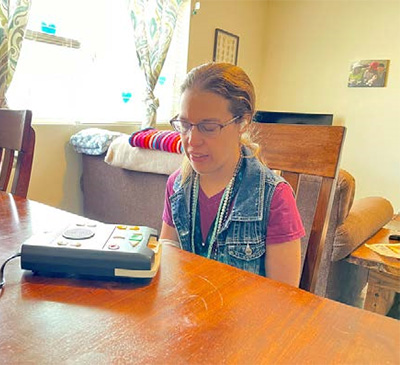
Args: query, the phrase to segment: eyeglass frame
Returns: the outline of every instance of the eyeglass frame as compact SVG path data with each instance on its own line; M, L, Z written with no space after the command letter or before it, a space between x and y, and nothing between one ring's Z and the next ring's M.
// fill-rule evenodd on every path
M211 122L207 122L207 121L194 124L187 121L185 121L178 119L177 118L179 114L178 114L173 118L171 119L169 123L173 128L174 130L183 135L187 135L192 132L193 128L193 127L197 127L199 132L203 135L209 137L215 137L220 135L222 129L229 125L234 123L238 118L241 118L241 116L236 116L224 123ZM209 134L211 135L207 135L207 132L205 132L201 131L200 127L208 124L211 124L216 125L219 127L219 131L215 135ZM187 123L190 127L186 133L184 133L176 129L174 122Z

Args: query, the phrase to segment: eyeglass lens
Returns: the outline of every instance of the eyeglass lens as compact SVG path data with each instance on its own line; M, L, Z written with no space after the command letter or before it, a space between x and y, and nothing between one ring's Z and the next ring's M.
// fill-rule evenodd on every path
M215 123L211 123L207 122L201 123L195 125L188 122L176 120L175 119L172 123L172 124L175 130L183 134L187 134L188 133L195 127L197 127L199 131L200 132L206 135L215 135L219 133L221 129L222 125Z

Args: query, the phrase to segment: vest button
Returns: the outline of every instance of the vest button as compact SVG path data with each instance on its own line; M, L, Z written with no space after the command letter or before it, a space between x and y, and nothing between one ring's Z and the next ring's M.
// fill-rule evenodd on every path
M253 251L250 247L251 246L247 245L245 251L246 255L249 256L251 255Z

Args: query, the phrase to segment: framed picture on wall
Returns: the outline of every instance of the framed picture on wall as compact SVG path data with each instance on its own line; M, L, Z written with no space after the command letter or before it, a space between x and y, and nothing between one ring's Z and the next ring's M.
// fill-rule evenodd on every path
M348 80L348 87L384 87L386 84L387 71L389 63L389 60L361 60L351 64L349 77Z
M214 45L213 60L215 62L227 62L232 64L237 65L238 54L239 40L239 36L233 34L218 28L216 28L215 31Z

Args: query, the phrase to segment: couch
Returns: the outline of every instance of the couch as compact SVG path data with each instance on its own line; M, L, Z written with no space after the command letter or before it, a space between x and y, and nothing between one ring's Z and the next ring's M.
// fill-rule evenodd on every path
M368 197L354 201L355 181L352 175L344 170L340 170L321 265L316 291L318 295L356 306L362 307L362 291L366 284L368 274L364 268L350 264L344 260L350 253L375 233L393 217L393 209L389 201L381 197ZM109 223L117 223L145 225L155 228L160 231L161 227L165 185L169 174L151 172L137 171L111 165L105 162L105 154L94 156L82 154L83 172L81 182L84 197L83 204L85 217ZM317 196L317 190L318 178L310 176L302 176L297 201L300 213L308 235L311 229L310 225L313 215L312 207Z

